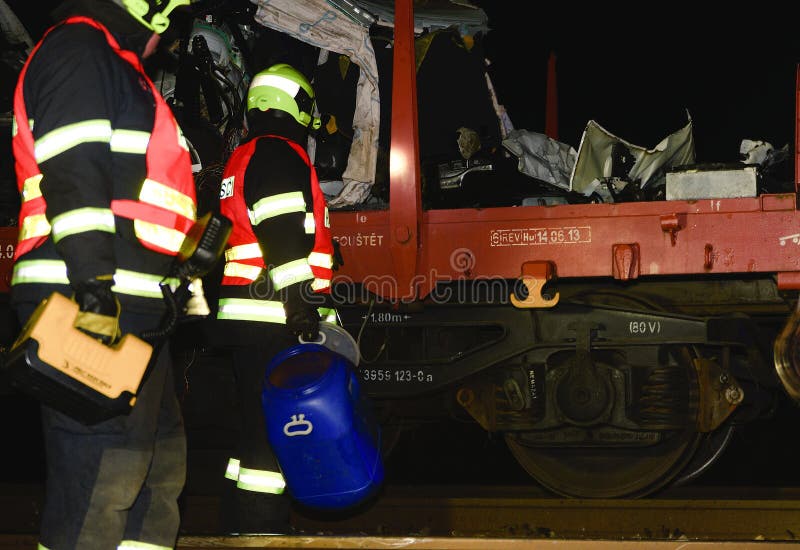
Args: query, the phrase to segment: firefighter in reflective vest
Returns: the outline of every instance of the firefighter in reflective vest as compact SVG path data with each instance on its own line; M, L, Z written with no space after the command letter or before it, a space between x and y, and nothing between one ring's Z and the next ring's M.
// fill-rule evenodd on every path
M174 9L191 0L65 0L52 12L56 22L36 45L19 76L14 99L12 142L21 205L11 287L12 304L22 324L44 298L56 291L74 299L80 307L75 326L105 343L113 343L121 333L138 333L158 328L165 306L159 287L197 214L189 151L169 108L143 70L141 59L153 53ZM185 483L186 443L180 408L174 391L169 348L164 346L130 413L89 426L43 405L42 420L47 469L44 505L39 533L41 549L174 548L179 525L178 497Z
M223 526L232 533L281 532L288 528L288 500L282 496L285 484L278 465L268 444L261 403L262 382L268 362L276 353L297 342L298 335L309 341L317 339L320 319L335 322L335 312L330 306L330 292L334 253L326 204L313 166L306 152L309 130L319 128L320 120L313 116L314 92L305 76L288 64L276 64L257 74L249 87L247 102L248 138L231 155L222 174L220 211L235 222L227 244L217 317L217 335L233 346L232 358L239 396L241 419L238 454L229 461L226 477L235 481L226 490L221 508Z

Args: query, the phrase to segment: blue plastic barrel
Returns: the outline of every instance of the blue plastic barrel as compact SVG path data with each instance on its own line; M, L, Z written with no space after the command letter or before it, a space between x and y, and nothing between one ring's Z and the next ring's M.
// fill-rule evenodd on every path
M341 509L356 506L375 494L382 483L384 474L380 450L380 431L365 397L360 394L355 368L349 360L321 345L305 343L293 346L274 357L268 366L262 393L262 405L267 427L267 436L282 470L288 492L298 502L309 507L325 509Z

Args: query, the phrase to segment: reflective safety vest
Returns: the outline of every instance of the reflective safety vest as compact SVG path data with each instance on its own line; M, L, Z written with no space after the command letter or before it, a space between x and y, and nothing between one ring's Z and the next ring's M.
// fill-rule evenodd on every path
M220 197L220 212L235 222L226 246L224 271L221 285L226 286L251 285L268 268L252 226L254 226L272 217L294 212L305 212L305 232L315 236L313 249L308 256L268 269L275 290L280 290L295 283L311 279L311 288L318 293L330 293L333 259L333 248L327 207L314 167L305 150L298 144L281 136L269 135L256 138L237 148L230 157L223 174ZM313 204L309 210L301 191L263 197L250 210L245 201L243 188L245 171L254 152L258 140L263 138L282 139L298 153L310 169ZM220 298L217 318L281 323L286 321L281 301L243 298ZM320 308L320 314L323 321L335 322L335 310Z
M146 74L136 53L121 49L116 40L103 25L87 17L71 17L47 30L32 52L20 73L15 92L12 143L16 164L17 183L22 199L19 220L19 235L14 257L15 261L50 238L56 241L65 236L87 230L115 231L114 215L133 220L135 233L140 243L148 249L167 255L176 255L196 218L196 198L188 147L169 107ZM29 63L47 35L62 24L87 24L103 32L111 49L138 72L141 79L150 87L156 106L153 130L150 134L114 129L108 120L93 120L71 125L48 137L47 143L34 142L32 131L33 121L29 121L23 96L23 82ZM147 174L135 198L117 198L111 201L110 209L87 208L68 211L49 223L45 216L46 204L40 190L42 174L38 163L77 143L90 125L94 134L107 132L112 150L146 154Z

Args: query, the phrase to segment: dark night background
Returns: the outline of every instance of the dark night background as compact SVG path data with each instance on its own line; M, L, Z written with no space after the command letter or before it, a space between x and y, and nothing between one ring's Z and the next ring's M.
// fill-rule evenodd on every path
M649 149L686 123L686 110L693 117L697 162L729 162L739 160L739 144L743 138L768 141L776 147L794 146L796 65L800 60L800 38L795 17L776 4L733 9L730 4L696 5L703 13L681 4L645 3L629 6L615 2L586 7L578 3L538 3L503 0L477 0L487 14L491 30L485 41L486 54L491 61L490 73L499 98L516 128L544 133L547 56L553 51L557 57L559 140L577 149L586 123L593 119L616 136ZM442 482L470 468L476 458L481 469L498 471L499 482L530 482L508 453L500 437L492 438L470 426L432 425L405 436L389 468L390 475L409 482ZM720 480L746 483L754 477L765 484L798 482L779 477L777 465L791 462L793 446L779 444L780 437L765 424L736 437L727 459L703 479L710 484ZM46 13L58 2L54 0L6 0L25 21L35 41L47 25ZM15 456L16 480L38 479L42 458L34 443L35 457ZM470 458L455 462L433 461L419 449L435 450L443 445L442 429L461 437L445 439L451 456L460 453ZM4 418L30 418L37 413L34 407L1 400ZM30 436L28 423L14 423L5 430L6 441L23 441ZM782 418L798 418L797 407L786 405ZM784 166L789 179L793 171L793 158ZM767 447L776 450L769 453L751 453ZM9 454L13 446L3 444Z
M774 3L733 8L729 3L692 4L687 2L645 3L591 3L587 6L563 2L521 2L506 0L478 0L474 2L487 13L490 29L484 47L491 63L490 73L499 98L516 128L544 132L547 57L552 50L557 56L559 140L577 149L586 123L592 118L616 136L648 149L685 124L687 109L693 120L697 162L729 162L739 160L739 144L743 138L768 141L775 147L792 146L794 138L796 64L800 61L800 34L791 11ZM36 39L47 25L46 14L58 0L6 0L24 19Z
M702 11L687 3L593 3L588 6L561 2L539 3L523 9L515 7L516 2L479 0L492 28L487 37L487 52L494 65L489 69L499 95L516 127L544 133L546 64L549 51L556 53L559 115L559 140L577 148L586 123L592 118L615 135L634 144L650 148L686 123L686 109L692 117L698 162L726 162L739 160L739 145L742 138L767 141L779 148L794 141L796 63L800 62L800 44L795 19L775 9L775 5L734 10L730 4L704 3Z

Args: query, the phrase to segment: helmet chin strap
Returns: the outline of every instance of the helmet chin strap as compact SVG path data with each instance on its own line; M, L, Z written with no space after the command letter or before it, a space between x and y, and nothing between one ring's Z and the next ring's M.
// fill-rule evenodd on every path
M168 15L177 7L183 5L189 5L192 0L169 0L163 10L154 13L148 21L147 16L151 9L151 3L147 0L111 0L115 3L121 6L148 28L159 34L163 33L168 28L170 21Z
M308 114L302 111L299 115L299 120L303 126L312 128L317 131L321 126L321 118L313 117Z
M150 22L150 23L156 33L161 34L168 28L169 24L169 18L161 13L155 13Z
M145 59L151 56L157 50L160 39L160 34L153 32L147 42L145 46L144 52L142 54L142 59Z

